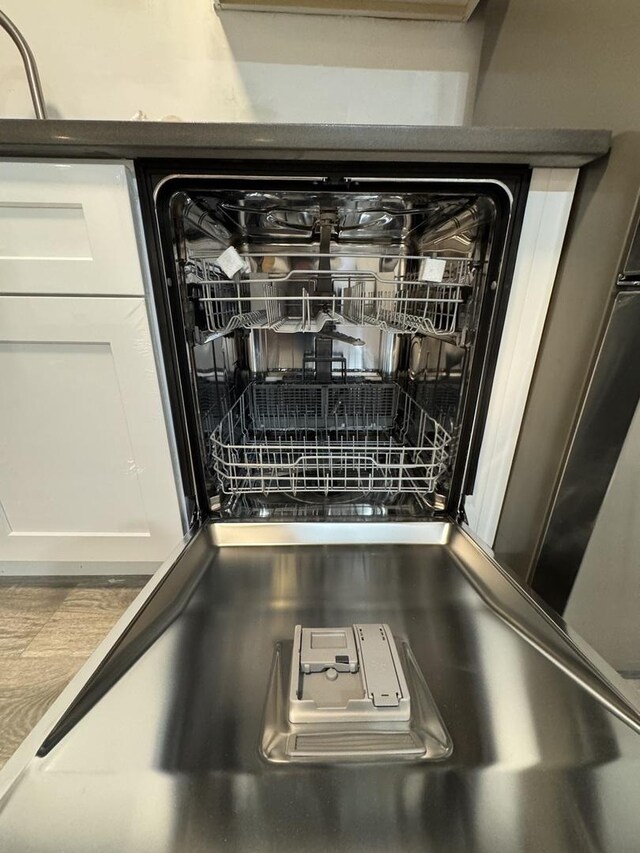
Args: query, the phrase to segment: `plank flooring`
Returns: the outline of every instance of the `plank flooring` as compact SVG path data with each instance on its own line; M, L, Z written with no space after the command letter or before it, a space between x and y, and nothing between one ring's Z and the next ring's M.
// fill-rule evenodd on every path
M147 576L128 576L121 578L0 578L0 767L4 764L111 628L148 580Z

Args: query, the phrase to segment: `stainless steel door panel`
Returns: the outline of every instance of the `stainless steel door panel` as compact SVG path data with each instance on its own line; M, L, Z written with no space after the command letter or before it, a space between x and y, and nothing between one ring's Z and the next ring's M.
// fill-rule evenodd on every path
M564 611L631 423L640 397L640 335L640 291L628 290L617 293L558 488L532 580L532 586L559 614ZM623 530L636 522L632 506L628 515L621 510L620 523ZM612 554L611 560L628 559L628 555Z
M168 613L159 599L148 604L166 622L157 639L140 646L137 660L45 757L33 759L1 804L0 833L5 849L13 851L101 851L285 851L564 850L631 850L636 848L640 821L636 801L640 778L640 738L621 721L550 658L558 656L563 634L551 621L540 653L539 620L548 618L461 530L451 527L447 544L375 544L238 546L216 547L208 529L201 532L174 578L186 594L179 612ZM452 757L435 764L322 766L271 765L260 759L258 746L273 644L291 636L295 624L339 626L356 622L383 622L409 642L450 733L454 745ZM575 666L576 647L567 642L564 669ZM517 627L515 615L522 607L530 613Z

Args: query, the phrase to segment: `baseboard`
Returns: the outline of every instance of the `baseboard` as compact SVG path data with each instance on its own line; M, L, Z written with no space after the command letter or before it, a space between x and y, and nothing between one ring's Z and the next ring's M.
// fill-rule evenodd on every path
M115 576L152 575L162 563L159 562L127 562L123 561L91 562L87 561L69 562L54 562L0 561L0 577L21 576L45 577L66 576Z

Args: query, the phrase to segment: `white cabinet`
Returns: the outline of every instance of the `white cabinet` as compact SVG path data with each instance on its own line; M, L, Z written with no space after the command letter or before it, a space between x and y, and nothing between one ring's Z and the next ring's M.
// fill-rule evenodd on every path
M22 297L0 296L0 558L6 561L161 561L182 537L180 514L144 298Z
M0 573L149 571L167 556L184 534L171 450L171 436L164 417L159 373L153 349L146 300L145 273L136 226L139 218L132 168L124 163L89 163L9 160L0 162Z
M358 2L343 2L337 3L333 0L290 0L286 3L281 0L216 0L216 5L220 10L258 11L319 14L324 15L353 15L399 19L407 19L458 22L467 22L478 4L478 0L358 0Z
M5 161L0 163L0 294L49 294L144 295L144 289L129 192L127 168L121 163L76 163Z

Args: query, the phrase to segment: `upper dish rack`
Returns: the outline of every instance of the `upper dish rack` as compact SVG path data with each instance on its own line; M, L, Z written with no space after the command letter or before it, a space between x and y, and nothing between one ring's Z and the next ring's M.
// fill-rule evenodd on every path
M234 280L227 278L210 258L192 261L187 280L196 287L197 298L203 309L207 332L210 337L218 337L239 328L268 328L281 333L319 332L327 322L360 326L375 326L389 332L409 332L456 338L460 330L460 310L475 282L476 268L469 259L441 258L445 263L441 281L437 282L365 270L336 271L296 270L280 275L253 274ZM331 292L316 293L316 286L323 277L331 279Z

